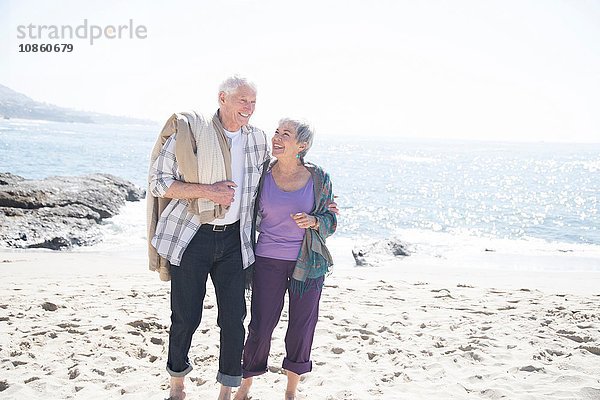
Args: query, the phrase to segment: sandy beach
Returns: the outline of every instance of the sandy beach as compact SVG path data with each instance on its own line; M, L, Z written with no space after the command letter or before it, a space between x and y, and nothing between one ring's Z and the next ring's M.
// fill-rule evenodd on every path
M297 400L600 400L600 0L288 1L0 0L0 18L4 35L0 47L0 367L0 400L168 400L170 377L166 369L171 321L170 284L148 269L147 235L173 260L202 220L225 226L240 220L242 251L248 250L247 222L257 209L265 219L255 227L274 234L263 255L285 240L281 255L287 254L302 236L287 214L311 232L310 246L329 263L312 229L323 234L333 226L321 218L294 217L299 211L322 218L323 200L334 198L339 210L334 234L326 239L334 264L324 283L312 352L312 372L302 375ZM209 278L201 321L188 354L193 369L185 379L186 400L217 400L220 345L215 291ZM284 362L288 316L287 303L273 337L268 372L255 378L248 400L283 400L287 381ZM161 213L159 230L147 228L147 200L155 195L173 199ZM250 292L246 294L246 335L250 321Z
M600 271L547 273L455 267L416 262L391 262L380 267L354 268L345 242L332 242L339 261L337 269L326 281L313 351L314 370L303 377L300 389L301 399L600 399ZM69 252L3 250L0 254L3 282L0 291L0 398L7 399L165 399L169 380L165 368L169 320L168 286L146 269L143 247L132 249L96 250ZM215 381L218 359L218 333L214 293L210 284L203 321L196 334L190 354L194 367L188 385L188 399L215 399L219 389ZM255 381L251 399L281 399L286 379L280 367L284 352L285 323L280 323L274 335L270 372Z

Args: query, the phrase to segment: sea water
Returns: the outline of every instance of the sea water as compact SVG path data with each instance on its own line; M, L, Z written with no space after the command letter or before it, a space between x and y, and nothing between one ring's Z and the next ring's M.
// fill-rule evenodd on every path
M397 237L429 253L450 251L455 248L477 246L482 250L495 250L486 247L515 247L527 252L536 250L565 252L582 251L600 252L600 144L511 143L420 139L367 135L360 137L321 133L317 136L306 160L322 165L330 174L341 212L336 237L357 240L370 240ZM0 124L0 171L10 172L28 178L42 178L54 175L79 175L93 173L110 173L129 180L142 187L146 186L149 156L161 126L91 124L20 120L2 120ZM128 206L123 214L106 223L114 238L144 237L144 220L144 202Z

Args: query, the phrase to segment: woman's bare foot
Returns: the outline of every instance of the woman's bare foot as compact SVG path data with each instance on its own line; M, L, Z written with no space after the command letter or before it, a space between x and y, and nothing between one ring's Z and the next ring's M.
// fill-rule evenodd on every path
M184 391L184 377L171 377L170 386L170 391L169 400L185 400L186 394Z
M241 384L237 391L233 400L245 400L249 399L248 395L252 384L252 377L247 378L243 379L242 380Z
M286 391L285 394L285 400L295 400L297 399L296 394L297 393L293 392Z
M291 371L287 370L286 372L287 378L287 385L285 393L285 400L297 400L296 392L301 376Z
M231 387L223 385L221 385L221 389L219 395L218 400L231 400L231 393L232 395Z

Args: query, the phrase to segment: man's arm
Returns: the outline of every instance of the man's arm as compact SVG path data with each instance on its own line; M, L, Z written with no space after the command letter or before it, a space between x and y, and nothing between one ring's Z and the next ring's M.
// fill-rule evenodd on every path
M158 197L177 199L191 199L202 198L210 200L218 204L227 206L231 204L233 199L235 183L232 181L223 181L212 184L205 184L189 183L183 182L179 172L175 154L176 134L168 138L151 168L149 183L149 188L153 196Z
M229 206L233 200L233 196L235 192L233 188L237 186L233 181L222 181L212 184L201 184L187 183L175 180L168 188L163 197L179 199L190 199L201 198L208 199L218 204Z

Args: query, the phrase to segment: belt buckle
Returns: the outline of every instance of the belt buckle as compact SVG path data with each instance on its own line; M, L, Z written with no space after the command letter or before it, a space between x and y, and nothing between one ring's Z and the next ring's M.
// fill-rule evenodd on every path
M211 229L215 232L224 232L226 230L227 226L225 225L213 225L213 229Z

